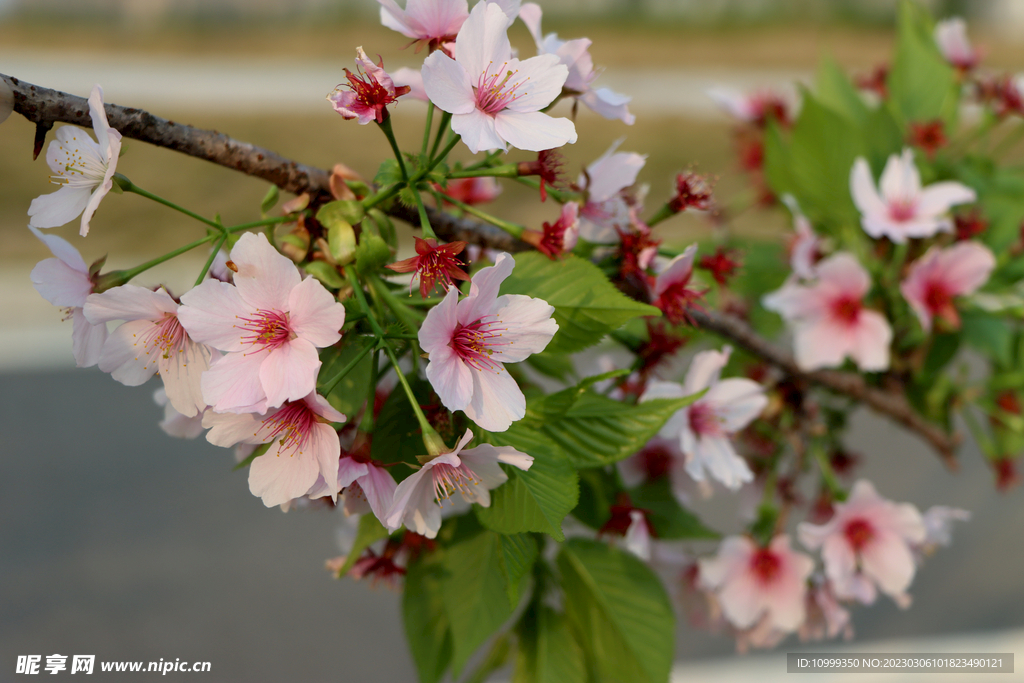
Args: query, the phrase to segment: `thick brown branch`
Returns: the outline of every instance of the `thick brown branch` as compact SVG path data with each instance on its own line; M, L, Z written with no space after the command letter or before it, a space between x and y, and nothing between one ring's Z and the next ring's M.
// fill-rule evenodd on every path
M233 139L215 131L204 130L162 119L142 110L105 104L109 124L125 136L206 160L273 183L282 189L296 194L307 193L319 199L330 198L329 173L319 168L303 165L263 148ZM714 312L693 310L689 313L700 326L730 340L751 353L778 367L791 376L816 384L865 404L900 423L926 440L951 468L955 466L955 449L959 442L958 435L950 435L915 412L902 394L869 386L859 374L830 370L803 372L791 355L765 341L739 319ZM0 74L14 92L14 110L37 125L37 136L44 135L57 121L92 126L87 101L83 98L34 85ZM447 240L460 240L511 252L527 246L495 227L433 210L427 210L432 227L439 236ZM415 225L420 224L416 211L396 203L389 211L393 216ZM35 141L41 149L41 139Z
M949 434L938 426L926 420L911 407L903 394L870 386L861 375L837 370L820 370L809 372L800 369L792 355L762 339L745 323L736 317L712 311L704 311L692 309L689 314L700 327L713 332L732 341L747 351L779 368L793 377L818 385L867 405L877 412L887 416L919 435L935 449L950 469L956 469L955 452L961 438L956 434Z
M271 182L283 190L297 194L308 193L315 199L330 199L329 172L288 159L270 150L237 140L216 131L205 130L167 120L140 109L105 104L105 111L110 125L124 136L183 153ZM36 155L42 147L43 137L56 121L88 127L92 125L88 104L85 98L27 83L15 78L0 74L14 92L14 111L37 125ZM497 228L428 209L428 215L435 233L447 240L460 240L508 251L523 250L525 245ZM417 213L396 204L388 213L414 225L419 225Z

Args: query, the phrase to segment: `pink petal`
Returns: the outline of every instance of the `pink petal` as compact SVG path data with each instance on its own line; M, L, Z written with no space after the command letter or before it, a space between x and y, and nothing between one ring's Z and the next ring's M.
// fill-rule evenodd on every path
M254 459L250 465L249 478L249 486L251 493L262 499L265 506L272 507L286 503L305 494L316 481L321 469L314 454L292 455L280 452L281 440L272 444L266 453ZM334 477L338 476L335 469Z
M476 110L476 102L470 76L462 65L439 50L433 53L424 61L421 79L422 87L428 99L444 111L454 114L468 114Z
M238 269L234 274L233 280L240 296L252 309L282 311L287 310L291 290L300 284L301 279L298 270L293 262L273 248L263 233L244 233L231 251L231 260Z
M897 200L916 200L921 193L921 187L920 174L914 162L913 151L909 148L905 148L900 156L894 155L890 156L880 178L879 188L882 196L887 203Z
M604 202L619 194L621 190L634 184L638 174L645 164L646 156L635 153L619 153L615 151L625 138L621 138L614 142L604 154L588 166L586 176L580 176L580 184L586 184L589 201L599 203Z
M49 228L62 226L79 216L88 205L92 197L92 189L88 187L75 187L67 185L52 193L42 195L32 200L28 212L31 226L39 228Z
M433 488L431 467L425 466L397 485L392 503L387 512L384 524L390 532L394 532L404 524L407 528L429 538L434 538L441 525L441 510L433 498Z
M72 313L73 319L73 353L78 367L91 367L99 362L103 346L107 338L107 330L106 325L91 325L85 317L82 308L74 308Z
M520 84L516 98L508 104L508 109L517 112L536 112L550 104L554 99L560 95L569 73L568 67L561 63L558 55L539 55L510 65L509 69L515 73L512 80Z
M451 124L453 130L461 136L463 141L472 153L476 153L480 151L506 150L506 144L503 138L498 135L495 128L495 119L479 110L474 108L470 113L453 115Z
M108 144L110 129L103 102L103 92L101 86L95 84L88 99L88 105L94 132L98 142L98 149L100 156L106 160L108 154L111 150ZM118 155L115 152L114 157Z
M853 200L859 211L867 217L884 216L888 214L888 207L876 188L868 162L863 157L859 157L855 160L850 177L850 189Z
M317 347L326 347L337 343L341 337L340 330L345 321L345 307L315 278L309 277L291 290L288 303L289 317L289 326L294 333Z
M711 476L733 491L738 490L743 483L753 481L754 476L745 460L737 454L730 440L723 436L706 436L697 439L696 446L692 450L692 458L688 460L686 468L688 473L698 481L704 479L702 469L707 469Z
M103 180L93 191L85 208L82 213L80 235L84 237L88 235L91 220L103 198L107 195L112 188L112 179L116 169L117 156L120 152L121 144L121 135L116 131L111 129L108 133L109 140L108 144L110 151L115 155L112 159L106 160L106 168Z
M513 422L525 417L525 397L514 380L502 366L501 372L481 371L473 371L473 393L471 401L463 410L468 417L485 430L495 432L505 431Z
M313 391L303 399L309 409L322 418L329 422L340 423L347 421L347 417L331 406L327 399Z
M566 118L555 118L538 111L524 112L507 109L498 113L494 119L496 134L518 149L538 152L577 142L577 134L573 122Z
M167 397L173 407L184 416L191 417L203 411L207 405L202 393L201 382L202 375L209 369L213 353L210 348L186 338L180 351L171 357L158 359L160 375L164 385Z
M857 344L857 338L851 329L833 324L827 320L816 321L799 324L793 329L794 341L794 356L799 367L803 370L809 371L822 368L839 367Z
M860 299L867 293L871 285L870 275L851 253L845 252L838 252L818 264L817 273L820 281L819 285L824 292L840 294L845 297Z
M268 407L278 407L288 400L296 401L301 400L315 389L316 378L321 365L316 349L310 342L300 338L296 338L270 351L264 358L259 370L259 380L266 394Z
M122 324L109 337L103 347L98 364L101 371L111 373L112 378L127 386L138 386L149 380L158 371L158 360L162 355L163 351L159 346L140 343L140 340L148 338L149 334L158 325L148 320L137 320Z
M406 12L393 0L377 0L381 5L380 15L382 24L387 27L400 33L410 38L416 39L425 38L419 32L413 30L406 18Z
M510 254L503 252L497 255L493 266L489 266L480 270L472 277L469 295L459 303L457 308L458 322L464 325L472 324L495 311L498 294L501 284L511 273L515 266L515 261Z
M948 264L945 274L945 280L951 291L958 295L966 295L971 294L986 283L996 264L996 260L992 252L982 244L974 242L961 242L945 250L944 259Z
M247 351L252 345L242 340L246 332L238 328L239 318L246 318L254 312L242 299L237 289L230 284L214 280L208 280L181 296L182 305L178 311L179 321L193 339L225 352L236 352Z
M33 269L30 275L35 289L50 303L56 306L78 308L83 307L92 290L93 285L87 274L73 268L57 258L50 258L39 262Z
M543 38L541 30L542 10L540 6L534 3L523 3L519 11L519 18L523 21L535 42L539 50L542 48Z
M730 346L725 346L721 351L711 350L703 351L695 355L687 371L683 385L683 396L691 395L717 383L721 372L728 363L732 350Z
M202 419L202 425L210 430L207 434L207 440L214 445L227 448L239 444L261 444L264 440L256 434L261 428L261 417L252 413L217 413L213 411L206 411Z
M883 371L889 368L890 354L889 349L893 334L892 329L883 315L877 312L864 310L860 314L855 332L856 336L856 343L851 355L861 370L869 372Z
M319 467L319 475L325 482L327 492L335 503L341 488L338 483L340 450L340 440L337 431L328 424L316 423L313 427L303 450L292 453L291 457L295 459L309 457L315 459ZM306 490L315 483L316 477L314 481L310 483Z
M508 20L501 8L491 3L480 2L473 9L460 30L456 39L454 52L455 58L464 68L470 79L474 81L490 69L492 73L511 59L511 48L507 35Z
M500 344L493 347L492 360L503 363L524 361L530 355L544 350L558 329L558 325L552 317L555 309L543 300L521 295L505 295L496 301L500 308L494 313L504 330L501 334Z
M88 277L89 269L77 249L66 240L58 236L50 234L45 234L35 227L29 225L29 230L39 239L44 243L54 256L70 268L70 269Z
M90 295L85 303L84 310L87 319L94 324L104 323L116 320L145 320L156 321L162 319L165 313L175 314L179 306L164 289L155 291L129 284L106 290L102 293Z
M462 361L452 349L446 345L435 350L430 353L430 360L426 369L426 375L428 380L444 406L452 411L459 410L465 410L473 396L474 384L473 375L482 371L472 369Z
M917 207L919 214L923 216L937 216L947 213L949 209L956 205L975 202L977 198L976 192L971 188L958 182L947 181L933 184L926 187L921 191Z
M401 67L392 74L393 83L397 86L407 86L411 89L404 97L428 102L430 97L426 94L423 77L421 70L414 69L406 67ZM464 94L471 94L471 91L464 91Z
M893 533L886 530L879 530L877 537L860 551L861 565L865 574L874 580L882 591L891 596L902 594L911 583L915 570L914 559L906 542Z
M395 496L397 485L390 473L384 468L372 464L368 466L367 474L359 480L359 484L365 495L372 512L382 523L386 516L387 512L393 501Z
M464 451L459 454L460 459L479 477L480 485L486 490L494 489L507 481L508 477L498 464L500 455L499 450L490 444L482 444L474 448ZM533 458L512 449L515 454L528 459L532 465ZM513 454L511 459L517 459Z
M628 105L632 97L614 92L608 88L603 87L596 89L591 89L578 98L580 102L605 119L614 120L620 120L627 125L634 125L636 116L629 112Z
M261 365L268 354L264 350L251 354L231 353L216 361L207 372L203 373L201 379L201 385L204 401L217 412L265 412L267 404L267 397L260 380Z
M458 324L457 308L459 293L458 289L453 287L449 289L442 302L429 310L418 334L418 339L425 352L429 354L439 353L451 343L456 328Z
M665 265L658 274L654 285L653 298L659 297L672 285L686 283L692 275L693 263L697 249L697 244L695 243L689 246Z
M715 413L723 420L722 427L727 432L735 432L745 427L762 413L768 402L763 386L747 378L731 378L720 381L709 389L702 400L715 404Z
M364 462L358 462L349 456L340 458L337 477L338 484L342 489L348 487L359 478L365 476L370 469L368 464Z

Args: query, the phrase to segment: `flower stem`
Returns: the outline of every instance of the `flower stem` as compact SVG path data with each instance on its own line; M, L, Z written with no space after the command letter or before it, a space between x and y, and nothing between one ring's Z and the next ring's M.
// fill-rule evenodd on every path
M402 154L395 138L391 122L391 118L387 117L378 125L388 140L399 165L402 177L408 183L409 177Z
M503 165L486 168L465 169L453 172L448 175L448 179L456 179L482 177L492 177L515 178L519 176L517 164L503 164Z
M123 191L134 193L152 200L189 216L218 230L223 229L219 224L180 206L140 188L126 177L120 174L114 174L114 180Z
M430 141L430 135L435 107L432 103L428 103L428 109L425 126L421 150L421 156L426 157L427 152Z
M505 231L517 239L520 238L525 229L523 226L509 222L491 215L485 212L454 198L446 196L442 197L438 196L438 202L444 201L453 204L457 206L467 213L498 227Z
M574 192L557 190L549 186L546 190L547 194L559 202L562 203L573 200L582 200L581 194ZM521 184L528 186L534 189L539 190L541 182L534 178L529 177L515 176L514 179Z
M357 354L357 356L352 360L339 372L319 388L318 392L325 397L330 394L341 380L351 372L368 353L376 348L376 344L369 344Z
M420 227L425 238L430 239L436 239L436 235L432 229L426 209L419 192L416 188L412 188L417 206L420 223Z
M431 149L430 156L431 159L435 158L442 139L451 119L451 114L445 111L442 115L433 145Z
M211 252L204 266L195 283L195 286L199 286L203 282L219 251L221 249L229 235L225 232L216 243Z
M380 344L391 361L397 377L405 392L421 429L425 447L430 455L437 455L449 451L440 436L432 427L424 414L412 389L400 368L397 356L386 338L383 330L371 310L353 268L346 268L346 277L353 288L354 294L359 305L366 314L371 327L378 338Z
M830 463L827 455L824 449L819 445L812 445L811 449L818 464L821 471L822 479L834 499L840 502L844 501L847 497L847 493L840 484Z
M669 204L665 203L646 223L647 227L652 227L669 218L677 213L670 208Z

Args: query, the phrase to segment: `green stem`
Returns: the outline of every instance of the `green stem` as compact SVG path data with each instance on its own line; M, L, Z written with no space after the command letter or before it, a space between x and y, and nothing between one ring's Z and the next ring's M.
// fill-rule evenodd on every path
M395 138L391 122L390 116L388 116L378 125L387 138L399 165L402 178L408 182L409 177L402 154Z
M497 151L487 152L484 158L464 168L463 171L470 171L481 168L490 167L499 154Z
M424 414L412 389L400 368L397 356L385 337L385 334L370 308L353 268L346 268L346 276L353 289L357 302L367 316L369 322L390 360L398 379L406 394L421 429L425 447L430 455L438 455L449 450L439 435L432 427Z
M388 339L409 340L418 340L418 335L414 334L385 334L384 338Z
M669 218L677 213L670 208L669 204L665 203L646 223L649 227L653 227L659 223Z
M438 195L438 202L444 201L452 204L460 208L465 212L500 228L516 238L520 238L525 229L524 226L518 225L493 216L477 208L451 197Z
M362 202L364 209L369 209L398 194L405 186L415 187L417 183L429 174L451 151L461 138L457 134L449 143L441 155L433 159L428 165L409 177L407 181L394 184L379 193L366 198Z
M199 286L203 282L219 251L227 239L228 236L226 232L220 238L212 250L202 270L195 283L195 286Z
M823 481L835 500L842 502L846 499L847 493L840 484L830 463L824 449L819 446L809 446L813 449L814 456L820 468Z
M319 388L319 393L325 396L329 395L341 380L350 373L367 354L374 350L376 345L370 344L360 351L355 358L351 361L338 373Z
M222 226L217 223L199 215L174 203L160 197L138 187L126 177L120 174L114 174L114 180L123 191L130 192L145 197L182 213L218 230L222 230Z
M221 228L227 232L232 233L239 232L255 228L291 222L295 221L294 216L280 216L282 217L269 218L237 225L226 228Z
M428 109L422 144L421 153L422 156L426 157L427 152L430 140L430 135L432 127L432 123L435 107L432 103L428 103Z
M448 179L456 179L482 177L491 177L514 178L519 177L518 168L518 164L505 164L503 165L488 168L466 169L453 172L448 175Z
M433 145L431 149L430 156L431 159L435 158L442 139L451 119L451 114L445 111L442 115Z
M419 191L413 188L413 193L416 201L420 223L420 227L425 238L432 239L438 238L432 229L426 209Z
M94 290L96 293L125 283L142 273L158 265L211 241L219 235L211 234L205 237L149 261L143 264L130 269L108 273L101 277L112 277L110 285L104 281L105 288L101 290L98 285ZM120 281L114 283L115 279Z
M557 190L547 186L546 193L560 203L564 203L568 201L578 201L582 199L581 194L576 192ZM514 178L519 183L537 190L540 188L540 181L532 177L526 177L518 176Z

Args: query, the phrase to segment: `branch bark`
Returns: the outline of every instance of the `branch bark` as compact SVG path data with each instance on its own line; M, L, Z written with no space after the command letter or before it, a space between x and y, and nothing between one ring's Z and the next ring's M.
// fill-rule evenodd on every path
M328 171L298 163L269 150L231 138L215 131L199 129L164 119L143 110L105 103L105 109L110 125L124 136L200 158L272 183L282 189L296 194L309 193L315 200L329 201L331 197ZM903 394L869 386L859 374L830 370L807 372L800 369L791 355L760 337L742 321L732 316L693 309L689 315L702 327L727 339L792 376L862 403L900 423L929 443L952 470L956 467L955 454L960 438L927 421L910 406ZM87 99L28 83L0 74L14 92L14 110L37 125L35 154L39 153L47 133L56 121L91 127ZM428 209L428 217L435 232L447 241L460 240L504 251L518 251L529 247L494 226ZM396 203L389 210L389 214L418 227L419 219L416 211Z

